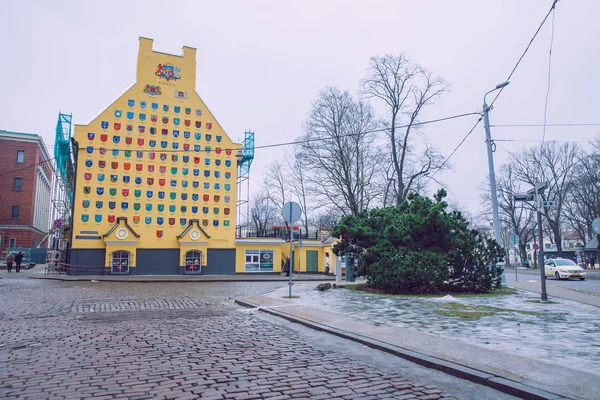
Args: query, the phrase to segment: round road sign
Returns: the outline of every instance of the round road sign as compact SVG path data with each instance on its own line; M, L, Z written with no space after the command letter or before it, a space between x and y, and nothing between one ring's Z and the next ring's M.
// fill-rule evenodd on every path
M598 234L600 234L600 218L595 218L592 222L592 227L594 231Z
M282 216L287 223L293 223L299 220L301 216L301 208L297 203L293 202L288 202L283 205L282 212Z

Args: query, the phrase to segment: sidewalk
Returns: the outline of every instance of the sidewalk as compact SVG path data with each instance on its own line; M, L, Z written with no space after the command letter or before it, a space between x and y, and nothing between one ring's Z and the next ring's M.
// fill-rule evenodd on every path
M256 308L261 311L374 348L396 355L422 365L442 371L501 391L519 397L529 399L597 399L600 392L600 373L596 371L587 372L556 365L538 359L536 355L524 349L522 356L494 351L481 346L402 327L384 324L377 326L358 320L348 313L333 312L325 307L318 307L302 301L303 297L310 296L309 290L314 289L314 284L299 284L294 286L296 294L300 294L300 299L284 299L288 289L284 288L265 295L236 300L239 305ZM566 289L558 288L552 292L552 296L569 298L589 304L600 305L600 297L580 293ZM516 287L534 291L526 282L517 282ZM571 341L565 338L565 347ZM582 340L574 336L573 341Z

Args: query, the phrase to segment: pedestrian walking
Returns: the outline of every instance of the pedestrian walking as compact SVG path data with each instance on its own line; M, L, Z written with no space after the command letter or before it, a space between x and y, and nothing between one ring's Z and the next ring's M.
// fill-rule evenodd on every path
M15 257L11 254L13 253L8 253L6 260L7 269L8 273L12 272L12 267Z
M290 258L288 255L287 257L283 267L283 270L286 275L286 276L290 276Z
M325 275L329 275L330 273L330 264L329 253L325 253Z
M15 260L16 268L16 272L19 273L21 268L21 264L23 259L23 254L21 250L20 250L13 260Z

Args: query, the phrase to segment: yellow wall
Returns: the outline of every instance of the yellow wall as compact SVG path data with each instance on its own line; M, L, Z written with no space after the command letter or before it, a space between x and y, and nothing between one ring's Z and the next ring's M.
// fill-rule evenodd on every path
M282 272L282 262L290 253L289 242L280 241L273 241L273 239L255 239L249 240L239 239L236 245L236 272L241 273L245 272L245 264L246 250L273 250L274 254L274 267L273 272ZM308 241L304 240L302 248L298 248L297 243L294 243L293 249L294 253L294 271L298 273L298 265L300 265L300 272L306 272L307 268L307 251L318 251L318 272L325 273L324 258L325 260L325 252L329 252L330 258L330 272L333 273L335 257L332 252L329 246L324 247L320 241Z
M152 51L152 39L140 38L136 83L87 125L75 125L74 139L79 144L73 224L73 248L104 248L104 240L93 238L109 231L117 217L127 217L129 225L141 236L137 248L179 248L177 237L185 228L190 219L199 219L202 227L211 237L211 247L233 248L235 236L236 196L236 152L241 146L232 142L196 92L196 49L183 47L183 57ZM160 94L150 94L151 87L160 88ZM96 201L103 201L101 210L96 208ZM163 200L158 197L160 191L166 193ZM115 202L115 209L109 209L109 202ZM128 203L127 210L122 208L123 201ZM171 180L176 180L176 187L171 187ZM195 151L194 145L200 145L200 151ZM116 182L111 181L111 175L116 175ZM148 198L147 191L152 191L152 198ZM103 188L103 193L98 193L96 188ZM100 181L99 174L104 174L104 180ZM94 220L96 216L102 219L99 223ZM205 177L205 171L209 171L209 177ZM183 181L187 181L187 187L183 187ZM176 199L169 198L172 192ZM164 140L166 148L160 146ZM199 207L195 213L192 207ZM168 130L163 137L163 129ZM165 210L159 211L161 204ZM164 218L159 226L159 218ZM159 65L163 66L161 75ZM134 207L138 202L139 210Z

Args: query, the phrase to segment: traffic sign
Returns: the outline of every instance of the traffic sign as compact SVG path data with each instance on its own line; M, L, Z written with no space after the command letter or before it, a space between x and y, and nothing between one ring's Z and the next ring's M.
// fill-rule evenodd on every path
M291 224L299 220L301 216L301 209L299 205L295 202L288 202L283 205L282 212L282 216L284 220Z
M548 208L553 207L554 205L554 201L543 201L543 207Z
M595 218L592 222L592 227L594 231L598 234L600 234L600 218Z
M516 245L519 239L518 235L514 234L516 233L511 233L508 238L509 239L509 243L514 246L515 245Z
M515 202L522 201L533 201L535 198L535 194L523 193L519 194L515 194L514 193L513 198Z

